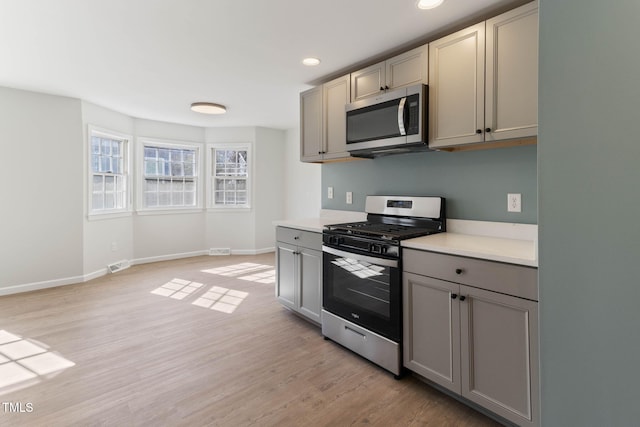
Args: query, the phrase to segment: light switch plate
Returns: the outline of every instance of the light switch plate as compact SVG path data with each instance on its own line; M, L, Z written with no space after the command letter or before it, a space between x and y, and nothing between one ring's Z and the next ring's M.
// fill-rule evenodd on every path
M352 204L353 202L353 196L352 192L346 192L346 203L348 204Z
M327 198L329 199L333 199L334 195L334 191L333 187L328 187L327 190Z

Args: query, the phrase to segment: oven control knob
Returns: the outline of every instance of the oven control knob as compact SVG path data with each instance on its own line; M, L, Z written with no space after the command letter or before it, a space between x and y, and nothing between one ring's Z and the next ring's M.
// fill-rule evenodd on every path
M383 247L381 245L377 244L370 244L369 251L373 253L381 254L382 252Z

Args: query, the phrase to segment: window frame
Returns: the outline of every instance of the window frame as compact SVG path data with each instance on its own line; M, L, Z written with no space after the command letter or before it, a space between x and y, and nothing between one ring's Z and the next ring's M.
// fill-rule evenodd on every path
M155 214L189 213L202 211L202 193L204 185L202 177L202 144L194 142L166 140L162 139L147 137L137 137L136 142L136 213L140 215ZM145 147L150 147L172 149L187 149L195 151L196 165L195 177L194 179L196 187L195 195L196 201L195 206L168 206L146 207L144 203L145 194L144 190L145 176L145 160L144 151Z
M251 211L253 203L253 177L255 174L253 155L253 143L249 142L230 142L226 143L213 143L207 145L207 161L206 168L208 189L207 190L207 203L208 211L217 212L242 211ZM216 177L214 176L215 170L215 153L216 149L240 151L247 151L247 161L248 165L247 170L246 186L247 190L247 201L245 204L223 205L215 205L215 194L216 188L215 183Z
M132 207L133 195L132 175L131 171L132 159L131 152L132 136L119 132L89 124L88 123L86 144L87 152L87 171L86 175L87 179L87 215L88 219L105 219L126 216L130 216L133 211ZM122 141L122 146L121 151L123 159L123 173L114 175L121 175L124 179L124 206L121 208L93 210L93 178L95 173L104 174L100 172L94 172L92 164L93 157L92 146L92 138L96 136Z

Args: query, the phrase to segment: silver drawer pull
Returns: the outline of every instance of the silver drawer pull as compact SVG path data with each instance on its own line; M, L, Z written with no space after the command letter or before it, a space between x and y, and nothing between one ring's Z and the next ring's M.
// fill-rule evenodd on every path
M345 325L344 327L345 329L354 333L360 336L364 339L366 339L366 335L363 334L358 331L355 330Z

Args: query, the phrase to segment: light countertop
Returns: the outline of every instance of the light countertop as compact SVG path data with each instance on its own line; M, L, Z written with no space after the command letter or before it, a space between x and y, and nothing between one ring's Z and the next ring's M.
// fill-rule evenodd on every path
M537 248L537 225L458 220L447 220L447 232L405 240L401 242L402 247L508 263L534 267L538 267ZM326 225L365 220L367 215L355 212L333 211L322 211L320 217L274 221L274 225L321 233Z
M401 241L402 247L482 259L534 267L537 267L537 253L535 240L526 240L484 236L447 232Z

